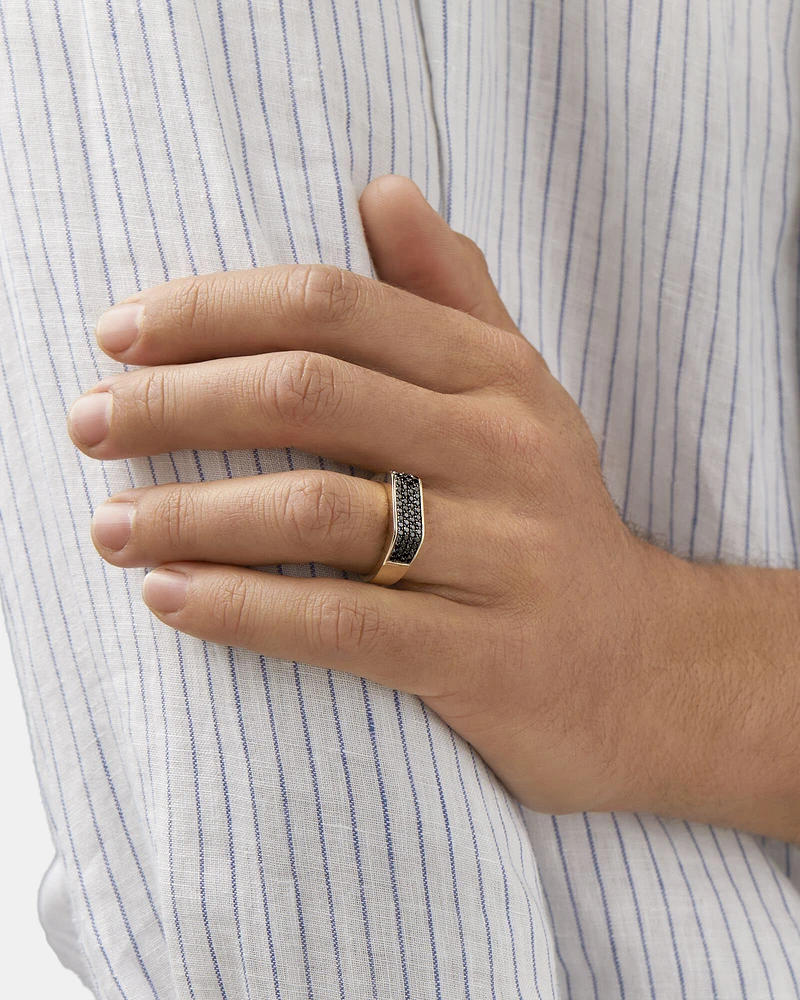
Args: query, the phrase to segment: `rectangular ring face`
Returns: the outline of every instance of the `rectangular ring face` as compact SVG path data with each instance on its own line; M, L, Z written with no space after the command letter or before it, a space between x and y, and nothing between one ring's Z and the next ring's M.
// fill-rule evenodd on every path
M411 474L393 472L392 477L396 523L396 537L387 561L407 565L412 561L423 540L423 518L422 497L420 480Z

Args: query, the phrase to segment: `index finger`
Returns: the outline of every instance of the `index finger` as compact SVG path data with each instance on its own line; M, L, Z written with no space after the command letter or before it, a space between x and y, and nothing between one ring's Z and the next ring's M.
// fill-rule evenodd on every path
M128 364L153 366L299 349L327 354L439 392L458 393L517 380L523 353L532 351L520 338L449 307L433 303L378 281L327 265L277 265L174 279L136 294L101 316L96 332L99 345L113 357Z

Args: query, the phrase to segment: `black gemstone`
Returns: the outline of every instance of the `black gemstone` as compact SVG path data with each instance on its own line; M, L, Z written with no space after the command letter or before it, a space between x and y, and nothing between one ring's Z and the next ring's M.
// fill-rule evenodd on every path
M409 564L413 559L422 541L421 485L418 478L408 473L397 473L395 477L396 489L398 533L392 551L389 556L389 561L402 564Z

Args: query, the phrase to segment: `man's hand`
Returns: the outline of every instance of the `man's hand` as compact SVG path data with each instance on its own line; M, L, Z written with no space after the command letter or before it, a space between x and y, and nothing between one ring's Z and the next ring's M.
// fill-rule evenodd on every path
M161 566L145 578L143 598L163 623L203 639L358 674L417 695L475 747L522 803L542 811L640 809L732 822L775 834L755 793L744 811L730 809L729 765L739 745L756 754L773 745L770 734L760 733L750 694L769 699L755 658L746 661L724 627L725 571L691 566L637 538L623 525L603 482L595 442L575 403L509 319L476 246L451 230L406 179L386 177L369 185L361 200L365 229L381 283L327 266L282 266L177 279L133 296L101 319L97 339L111 357L142 368L103 380L73 406L69 434L84 454L103 461L187 449L293 448L372 471L395 469L420 476L425 491L426 539L408 574L393 589L332 577L310 579L260 572L247 566L315 562L366 575L379 561L389 522L384 485L318 468L214 482L156 486L119 492L94 513L92 538L102 556L117 567ZM797 735L786 730L786 755L797 763ZM797 698L798 683L774 696ZM781 726L781 707L774 707L769 724Z

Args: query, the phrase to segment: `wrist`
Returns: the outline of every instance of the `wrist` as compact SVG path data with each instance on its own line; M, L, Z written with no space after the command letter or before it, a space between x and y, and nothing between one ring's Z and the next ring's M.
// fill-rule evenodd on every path
M790 840L800 840L800 673L794 653L800 592L796 572L692 563L642 542L646 585L642 586L639 613L645 694L634 736L641 750L630 806L636 810L735 827Z
M689 747L695 748L691 718L692 698L689 692L686 646L691 644L686 634L687 626L695 612L696 604L689 596L696 587L692 565L638 537L631 536L632 567L628 604L630 617L628 627L629 640L625 653L619 729L621 734L619 754L625 779L620 797L608 807L618 811L650 812L676 816L683 789L690 784L688 771L691 767Z

